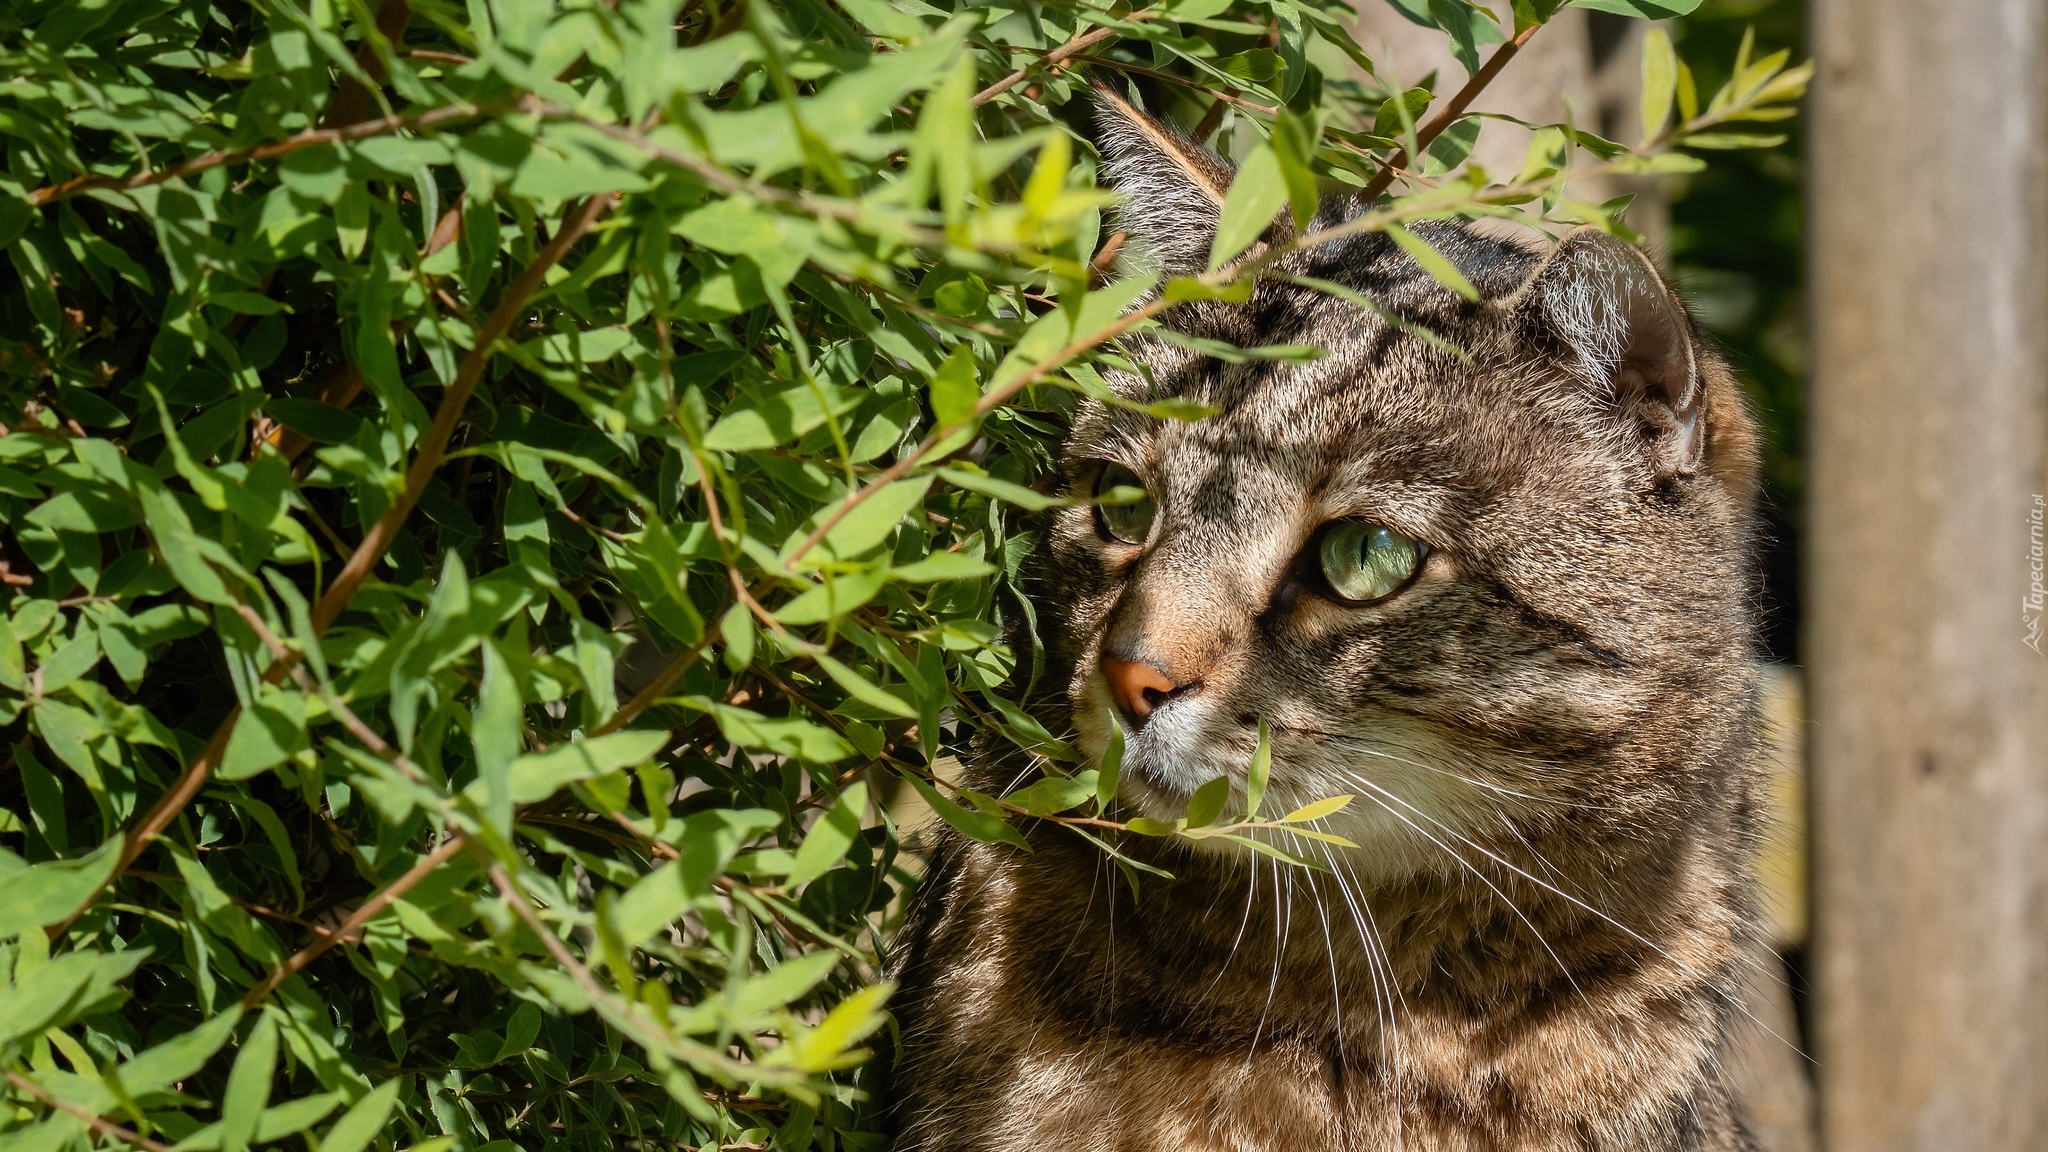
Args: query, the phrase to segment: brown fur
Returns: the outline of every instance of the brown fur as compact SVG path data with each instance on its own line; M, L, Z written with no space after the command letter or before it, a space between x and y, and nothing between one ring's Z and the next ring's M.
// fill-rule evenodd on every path
M1475 303L1443 289L1383 237L1366 236L1290 257L1285 270L1344 283L1467 350L1469 363L1342 300L1269 279L1245 305L1185 304L1169 315L1171 328L1242 345L1305 342L1331 350L1314 364L1223 364L1157 339L1129 345L1152 379L1114 378L1120 394L1196 398L1222 414L1186 424L1089 403L1078 414L1064 460L1071 491L1089 493L1105 460L1132 468L1158 501L1157 528L1141 548L1105 537L1085 505L1057 513L1040 560L1041 610L1057 690L1038 711L1099 755L1112 720L1098 660L1143 660L1190 689L1131 732L1120 801L1124 814L1173 818L1196 786L1219 774L1242 780L1262 718L1272 730L1271 813L1339 792L1359 797L1321 827L1359 842L1355 850L1278 837L1328 870L1303 870L1244 853L1124 836L1125 848L1174 874L1131 889L1097 848L1050 824L1029 829L1033 853L944 836L902 947L895 1117L901 1150L1730 1150L1750 1147L1717 1057L1747 935L1754 711L1749 559L1756 437L1734 381L1641 255L1606 237L1577 232L1546 253L1440 225L1423 231L1483 292ZM1157 147L1110 110L1110 169L1135 205L1124 221L1163 272L1185 272L1205 254L1214 201ZM1317 526L1344 517L1388 525L1432 545L1415 585L1372 607L1336 603L1303 575L1303 552ZM1018 766L993 755L970 767L973 785L1000 792L1017 782ZM1315 227L1357 210L1337 203Z

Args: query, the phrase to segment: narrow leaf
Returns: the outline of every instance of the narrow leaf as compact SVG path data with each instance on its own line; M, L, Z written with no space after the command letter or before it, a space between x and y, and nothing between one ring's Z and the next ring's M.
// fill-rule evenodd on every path
M1247 796L1246 820L1256 820L1268 782L1271 760L1271 746L1266 721L1262 718L1258 722L1257 744L1247 770L1246 792Z

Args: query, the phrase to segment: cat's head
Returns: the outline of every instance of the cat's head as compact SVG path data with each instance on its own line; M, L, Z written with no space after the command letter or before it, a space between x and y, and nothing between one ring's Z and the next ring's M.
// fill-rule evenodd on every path
M1282 270L1343 285L1374 300L1381 312L1305 286L1266 278L1247 303L1190 302L1166 314L1168 328L1244 346L1305 343L1329 350L1315 362L1224 362L1157 338L1126 343L1147 377L1115 375L1111 387L1130 400L1186 397L1220 412L1190 423L1091 402L1081 407L1064 454L1065 484L1081 498L1121 486L1144 489L1144 502L1065 508L1052 524L1046 556L1048 629L1082 747L1100 755L1114 723L1126 733L1122 799L1130 813L1173 819L1200 784L1226 773L1237 780L1234 813L1262 720L1273 750L1267 814L1340 793L1358 798L1321 827L1361 843L1348 865L1384 874L1458 866L1446 853L1463 838L1504 844L1569 831L1580 840L1633 840L1692 818L1724 784L1749 735L1752 633L1748 552L1756 465L1755 430L1737 386L1650 261L1628 244L1588 228L1551 243L1519 243L1444 224L1416 228L1480 290L1474 302L1442 286L1383 235L1367 234L1288 257ZM1106 103L1104 147L1137 258L1171 275L1201 270L1231 169L1172 130ZM1327 199L1311 231L1354 215L1356 206Z

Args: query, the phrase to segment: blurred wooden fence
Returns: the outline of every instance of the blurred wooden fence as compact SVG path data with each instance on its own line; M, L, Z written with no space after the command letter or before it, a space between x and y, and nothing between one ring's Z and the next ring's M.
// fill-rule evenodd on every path
M2036 0L1809 0L1818 72L1811 116L1809 245L1815 367L1809 411L1806 622L1813 808L1815 1036L1823 1143L1832 1152L2001 1152L2048 1148L2048 660L2027 644L2033 521L2048 474L2048 6Z

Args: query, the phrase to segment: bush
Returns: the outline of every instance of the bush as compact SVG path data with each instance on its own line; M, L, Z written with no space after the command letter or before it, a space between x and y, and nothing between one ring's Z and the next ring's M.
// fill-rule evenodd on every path
M1646 65L1653 137L1634 152L1565 125L1536 132L1525 170L1504 184L1462 163L1480 121L1459 115L1486 74L1458 94L1378 89L1338 7L1307 0L1182 0L1141 10L1070 3L999 9L921 0L413 0L22 0L2 16L0 233L19 283L0 297L0 712L16 773L0 778L1 1134L24 1150L111 1143L230 1152L302 1135L310 1149L669 1146L874 1147L853 1074L887 1022L882 946L914 874L887 801L903 787L969 836L1019 841L1012 819L1048 818L1114 851L1121 834L1246 836L1272 824L1203 810L1176 825L1119 826L1101 813L1114 781L1025 712L1039 647L1018 583L1063 417L1126 332L1159 331L1168 301L1243 291L1279 248L1231 262L1278 212L1312 209L1320 180L1381 196L1414 153L1429 176L1345 228L1390 231L1455 287L1463 281L1402 222L1464 213L1620 228L1615 211L1566 198L1563 170L1687 171L1695 149L1769 144L1725 125L1786 114L1806 71L1747 56L1704 108L1659 34ZM1088 137L1087 69L1137 82L1157 112L1215 129L1245 167L1227 203L1219 271L1165 285L1114 262ZM1468 67L1510 55L1553 5L1519 0L1506 30L1456 0L1400 4L1445 26ZM933 769L979 734L1026 748L1044 780L1007 798L963 792ZM1658 16L1685 0L1589 0L1589 6ZM1315 349L1213 349L1214 356L1313 356Z

